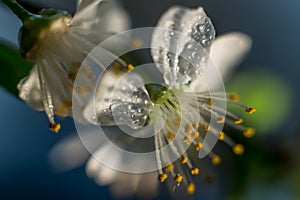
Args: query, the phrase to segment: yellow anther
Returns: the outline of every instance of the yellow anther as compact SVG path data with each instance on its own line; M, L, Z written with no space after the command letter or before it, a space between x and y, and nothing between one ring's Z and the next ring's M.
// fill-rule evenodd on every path
M182 175L181 174L177 174L174 178L174 181L178 183L181 183L183 179Z
M199 127L200 126L198 121L195 121L193 125L195 129L198 129Z
M188 162L188 157L184 156L182 156L180 161L183 165L184 164Z
M129 64L125 67L125 71L129 72L134 69L134 66L130 64Z
M190 194L194 194L196 189L196 188L195 184L191 183L188 184L186 190L187 188L187 193Z
M246 138L250 138L254 136L255 132L256 131L252 128L247 128L243 133Z
M168 133L167 135L167 139L170 141L174 139L175 137L176 136L172 133Z
M192 129L192 127L193 127L191 123L187 123L185 129Z
M205 125L204 124L202 128L206 131L208 131L210 128L210 126L206 124Z
M209 106L212 106L214 103L213 99L209 99L207 103L208 103Z
M199 142L195 145L196 151L200 151L202 147L203 146L201 142Z
M143 44L143 42L138 38L134 38L131 42L132 46L135 48L141 48L141 47Z
M184 143L189 144L191 141L190 136L188 135L184 137L183 140Z
M187 128L189 129L185 129L186 134L190 135L191 133L192 135L192 131L193 132L191 128Z
M195 139L199 138L200 134L197 130L195 133L194 131L194 139Z
M237 155L242 155L244 152L244 146L240 144L236 144L233 148L234 153Z
M221 157L215 154L212 156L212 164L215 165L219 165L222 161Z
M243 123L243 119L237 119L233 121L235 122L233 123L238 124L242 124Z
M121 68L122 68L120 63L118 62L113 62L112 65L112 70L113 70L115 75L120 75L122 71Z
M59 132L57 131L59 131L61 127L60 124L52 123L49 124L49 129L54 132L57 133Z
M164 182L168 177L169 176L165 173L161 174L159 174L158 179L160 182Z
M255 108L247 108L245 111L250 114L252 114L257 111L256 110Z
M198 175L199 173L199 168L191 168L191 170L190 171L192 175Z
M191 123L188 123L185 128L186 135L187 134L192 134L192 127L193 127Z
M232 93L229 95L229 99L233 101L239 101L239 97L238 94L234 93Z
M164 168L165 170L165 171L169 172L173 171L174 167L175 166L171 163L169 164Z
M217 123L224 123L225 121L225 117L224 116L220 116L219 118L218 116Z
M221 131L219 136L219 140L223 141L225 138L225 133L222 131Z

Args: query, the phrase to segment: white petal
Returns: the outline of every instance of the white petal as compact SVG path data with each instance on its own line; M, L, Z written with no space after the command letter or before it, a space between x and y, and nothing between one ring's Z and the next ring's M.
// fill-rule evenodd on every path
M228 79L228 76L232 73L233 69L233 67L238 65L251 49L252 42L251 38L247 35L243 33L237 32L232 32L219 37L214 41L211 47L210 56L210 58L219 70L224 80ZM213 74L211 74L210 77L213 77Z
M73 18L72 22L73 28L76 32L82 36L86 36L87 39L92 43L97 44L112 35L128 29L130 25L129 18L127 14L115 1L96 0L94 1L80 1L79 7Z
M51 163L57 171L62 172L67 171L80 166L86 161L89 155L89 154L82 144L78 137L72 137L74 138L69 138L65 139L57 144L55 146L50 152L49 157Z
M42 99L43 99L40 86L39 81L37 66L35 65L31 70L31 71L28 77L26 77L19 82L18 86L19 92L20 90L19 97L27 103L33 108L37 110L43 110L43 104Z
M232 32L216 38L211 47L210 52L210 59L207 64L207 68L190 84L186 91L191 92L201 92L209 90L207 84L209 82L210 91L215 91L220 89L221 85L228 80L233 71L234 67L238 65L247 54L250 51L252 42L251 38L245 34L237 32Z
M102 0L77 0L77 11L75 12L79 12L85 9L90 6L93 7L95 3L96 4L99 4L97 3L104 1Z
M142 174L133 174L121 173L116 181L112 184L110 188L113 196L118 199L118 198L122 198L130 196L135 194L137 191L140 179L142 178Z
M102 78L96 92L96 98L91 100L88 104L84 111L84 116L90 123L104 125L127 125L133 128L141 127L145 124L150 100L148 95L143 88L139 88L143 85L143 81L139 75L134 73L127 73L123 75L116 75L113 70L109 70L103 74ZM95 119L95 115L97 116Z
M90 153L88 152L78 136L72 136L64 139L54 146L51 150L49 154L49 158L50 162L55 169L59 172L62 172L67 171L80 166L87 160L90 155ZM99 141L99 138L97 130L97 126L94 130L93 128L86 129L85 134L83 134L79 137L84 137L84 142L89 145L89 150L97 149L101 144L103 142Z
M139 183L138 189L137 192L137 196L140 197L142 198L140 199L152 199L158 195L159 183L157 180L157 176L158 176L157 172L151 172L153 173L149 173L143 174L143 175Z
M152 49L151 50L152 56L159 70L163 73L166 84L170 86L186 84L193 80L196 75L206 66L206 62L209 56L208 52L212 41L214 40L215 32L212 24L210 20L206 15L202 8L200 7L196 9L190 9L179 6L174 6L165 12L163 16L161 17L155 30L152 36L151 45Z
M110 144L106 144L96 151L89 160L86 167L86 173L87 173L89 177L94 178L97 183L101 185L104 185L111 184L114 180L118 173L119 172L115 170L108 167L103 164L102 163L99 158L104 159L109 159L111 164L115 166L118 166L122 164L121 158L122 160L121 154L117 153L119 152L113 152L115 151L111 148Z

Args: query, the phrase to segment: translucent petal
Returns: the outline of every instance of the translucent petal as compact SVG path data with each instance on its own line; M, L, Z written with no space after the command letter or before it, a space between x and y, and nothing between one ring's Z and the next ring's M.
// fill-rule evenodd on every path
M110 159L114 164L115 165L121 165L121 155L117 153L111 151L112 149L108 148L111 146L107 145L104 145L104 146L97 150L89 160L86 167L86 173L87 173L89 177L94 178L97 182L98 184L103 185L111 184L117 176L118 172L115 170L108 167L107 167L98 160L97 157L100 156L106 155L111 157ZM110 156L113 155L113 157Z
M107 71L103 75L96 92L96 98L89 103L84 112L86 119L94 124L107 125L114 125L118 124L127 125L133 128L141 127L145 124L147 117L149 111L150 101L149 97L143 86L143 81L139 75L132 73L128 73L122 76L116 74L112 71Z
M121 32L129 28L130 24L129 18L126 12L118 5L116 1L110 1L97 0L93 1L80 1L78 10L75 14L71 23L72 25L72 29L81 36L83 36L93 44L97 44L113 34Z
M37 66L35 65L32 69L28 77L26 77L19 82L18 86L19 92L20 90L19 97L27 103L33 108L37 110L43 110L42 96L41 89L39 83L39 79L38 75Z
M216 65L220 72L224 80L226 80L233 70L233 67L238 65L249 51L250 51L252 43L252 42L251 38L247 35L243 33L237 32L230 32L230 33L222 35L216 38L212 45L210 53L210 58L215 65ZM213 77L212 73L210 77Z
M152 56L157 65L158 69L163 73L166 84L170 86L174 86L188 83L194 80L195 77L206 65L207 60L209 56L208 52L215 35L215 31L211 22L201 7L194 9L189 9L184 7L176 6L169 9L160 19L157 26L163 29L159 28L155 30L152 36L151 46L153 47L151 50Z
M247 54L251 47L252 41L250 37L245 34L237 32L233 32L226 34L222 35L216 38L211 47L209 60L207 64L207 69L202 72L204 73L199 74L195 79L186 89L186 91L202 92L208 90L207 85L207 80L215 80L213 81L209 81L209 86L211 91L215 91L220 89L221 85L222 84L227 81L233 71L234 67L238 65ZM220 76L217 73L221 74L221 78L216 78Z

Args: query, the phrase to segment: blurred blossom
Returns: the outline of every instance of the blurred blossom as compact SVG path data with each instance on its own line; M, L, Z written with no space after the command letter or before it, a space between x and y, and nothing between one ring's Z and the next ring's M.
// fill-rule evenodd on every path
M128 18L125 12L117 5L115 1L91 0L78 0L77 10L73 17L64 11L50 9L46 10L42 10L38 16L34 15L25 20L20 32L20 51L24 58L34 61L35 65L32 69L29 76L20 81L18 87L20 91L19 97L27 102L32 107L37 110L44 110L49 118L50 124L50 129L56 132L60 130L60 125L55 123L54 116L56 114L60 116L72 116L72 93L74 81L78 70L82 62L89 52L100 42L112 35L128 28ZM116 44L112 44L109 48L113 49Z
M154 147L156 172L151 172L152 160L145 159L129 159L124 151L119 151L110 143L105 141L105 135L99 136L97 128L90 128L79 134L84 143L89 145L88 149L92 154L87 163L86 170L88 175L93 178L101 185L111 184L111 188L115 195L122 197L143 191L143 197L152 197L149 193L155 195L158 187L156 183L167 181L172 191L183 185L187 194L194 194L197 188L193 177L206 172L201 171L199 159L207 155L211 158L212 165L219 165L222 160L220 156L210 151L218 140L223 141L230 146L235 154L239 155L243 154L244 149L243 145L235 143L222 129L224 125L232 127L244 134L248 139L254 135L254 129L245 127L240 124L244 121L232 112L226 112L226 103L229 102L241 108L250 115L256 110L241 103L237 95L211 91L224 87L220 73L225 78L232 73L232 67L240 62L242 57L247 54L251 46L251 39L243 33L231 33L218 37L215 41L215 31L212 23L201 7L194 10L179 6L174 6L164 13L152 35L151 46L151 54L156 66L163 76L164 84L147 83L139 87L142 78L134 70L132 65L126 65L129 72L122 76L118 76L118 72L122 72L118 65L104 73L95 95L95 100L88 105L83 111L88 121L96 125L128 125L136 132L131 133L132 138L126 140L120 131L116 140L126 147L137 146L138 150ZM70 169L84 162L86 153L82 154L78 149L83 149L82 145L75 140L66 140L57 145L50 154L53 162L57 159L63 161L57 164L58 167L65 170ZM147 137L152 134L153 141L140 144L138 138ZM136 174L129 170L132 169L140 169ZM139 173L143 171L151 173Z
M280 127L286 123L290 118L289 114L292 109L292 93L291 89L287 84L287 82L273 72L266 70L262 70L257 67L250 70L243 72L237 73L228 86L228 90L235 91L242 96L245 103L250 103L260 111L256 113L254 118L245 115L237 109L233 108L238 113L245 118L248 124L257 128L257 132L261 133L270 134L274 131L280 129Z

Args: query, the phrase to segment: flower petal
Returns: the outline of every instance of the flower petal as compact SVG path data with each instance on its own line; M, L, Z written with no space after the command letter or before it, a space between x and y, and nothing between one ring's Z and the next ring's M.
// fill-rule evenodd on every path
M148 95L143 87L143 81L139 75L134 73L129 73L118 75L112 70L108 70L108 71L104 73L101 80L96 92L96 97L90 101L84 111L84 115L87 120L93 124L108 125L127 125L133 128L141 127L145 124L147 117L150 100Z
M94 127L85 129L85 134L80 136L85 138L83 139L76 136L67 137L62 140L52 148L49 154L49 160L52 165L56 171L60 172L64 172L75 168L80 166L84 164L90 155L90 154L82 143L82 141L89 145L89 150L96 150L103 143L99 139L99 135L97 131L98 129Z
M35 65L32 69L29 75L20 81L18 85L18 88L20 92L19 95L19 97L27 103L33 108L40 111L43 110L43 104L42 99L43 99L40 86L39 84L39 80L37 66Z
M247 35L243 33L237 32L230 32L232 33L225 34L218 37L216 39L213 43L211 47L210 54L210 58L219 70L224 80L228 79L228 77L231 73L233 69L233 67L238 65L249 51L250 51L252 45L252 41L250 37ZM207 76L213 77L212 73Z
M73 29L82 36L84 36L92 43L97 44L112 35L123 31L129 28L130 24L129 18L127 14L115 1L101 0L87 0L89 1L83 0L85 1L79 1L79 7L72 20Z
M190 9L179 6L175 6L166 11L165 13L160 19L157 26L160 27L155 30L152 36L151 47L152 47L151 51L153 58L156 63L159 70L163 73L166 84L170 86L174 86L182 84L186 84L194 80L196 74L197 74L206 66L206 62L208 58L208 54L210 46L215 36L215 31L211 22L201 7L194 9Z
M118 173L119 172L106 166L99 160L99 157L103 158L104 157L105 157L110 160L111 163L115 166L122 165L122 158L120 153L114 151L110 144L105 144L95 152L90 158L86 166L86 173L87 173L89 177L94 178L98 184L103 185L111 184L117 176Z

